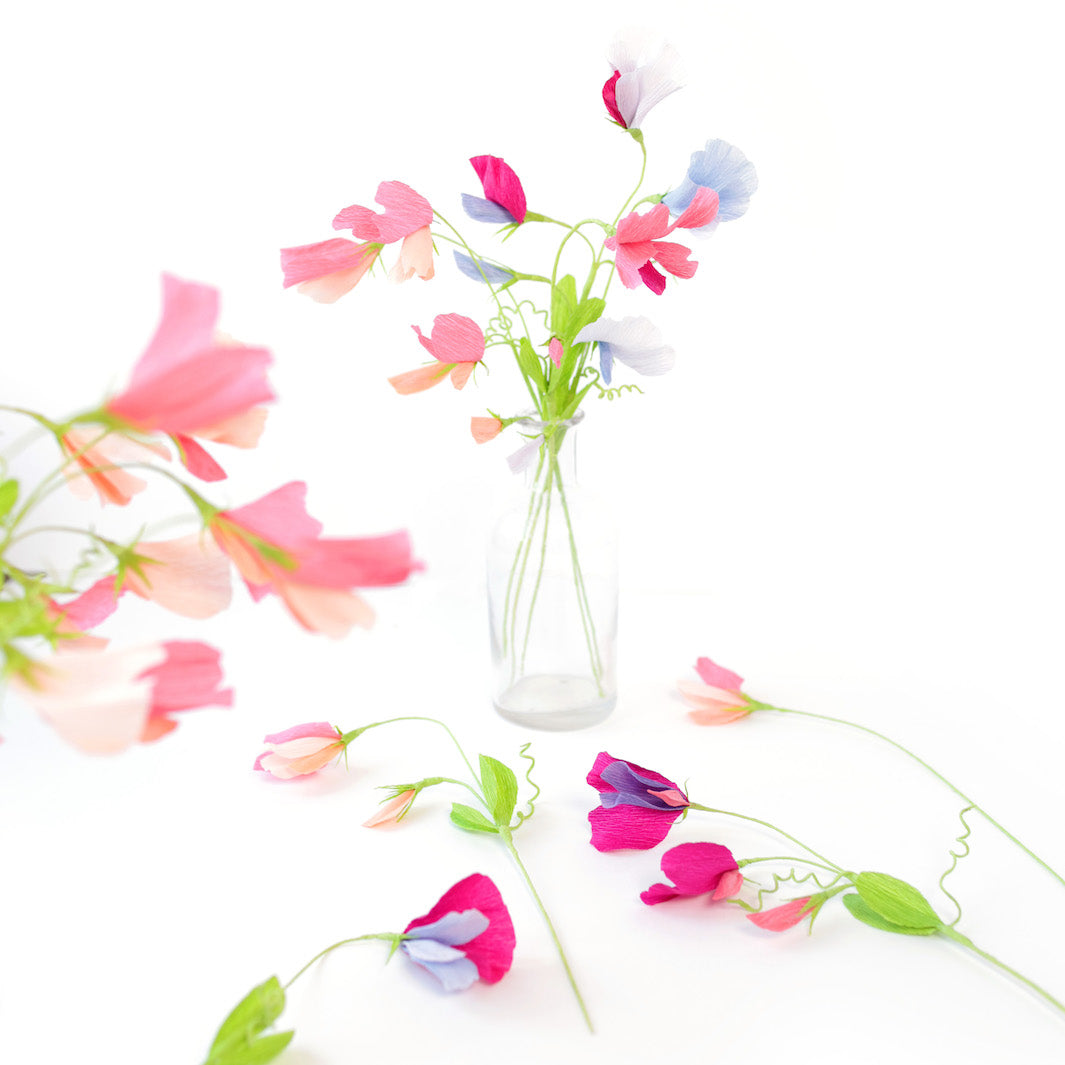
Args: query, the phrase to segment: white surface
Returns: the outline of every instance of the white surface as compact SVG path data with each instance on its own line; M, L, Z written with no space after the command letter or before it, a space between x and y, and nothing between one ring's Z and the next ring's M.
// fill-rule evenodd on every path
M117 640L197 634L222 646L236 709L192 714L163 742L105 762L77 757L10 698L0 726L0 1061L196 1064L231 1004L270 972L286 978L323 945L348 934L400 928L469 871L491 874L512 908L520 941L513 971L499 986L448 997L374 943L339 952L293 991L291 1065L330 1065L351 1060L470 1062L494 1049L511 1061L777 1058L834 1062L1061 1060L1065 1024L1035 999L949 945L879 935L831 908L813 934L761 935L735 913L696 902L644 908L635 896L658 877L656 853L605 856L587 846L588 768L600 748L687 781L694 799L772 820L849 866L885 869L933 892L957 825L954 799L878 745L816 723L759 719L725 730L695 729L669 691L699 653L740 671L756 697L869 723L914 746L1061 869L1063 603L1060 406L1061 86L1054 4L740 4L574 5L548 0L527 11L484 4L357 12L351 4L185 4L165 14L137 4L25 6L6 21L1 74L7 110L2 274L8 395L64 414L123 382L157 317L160 270L214 283L223 291L223 329L273 349L279 402L259 453L227 461L233 479L213 499L244 501L296 476L310 481L310 508L336 536L408 526L429 570L406 589L372 594L380 624L339 644L298 633L275 603L246 603L199 627L126 604L109 631ZM505 445L473 447L467 417L507 402L502 368L478 387L398 398L383 381L422 359L409 328L445 311L482 315L482 293L443 264L432 285L368 283L330 309L280 291L277 248L324 238L339 207L370 201L379 180L403 179L457 220L459 192L478 192L468 155L502 154L521 174L533 209L564 217L613 211L635 180L634 147L600 116L601 54L616 26L653 19L687 56L690 83L647 119L653 183L676 183L691 152L713 135L738 143L757 164L762 182L748 216L696 247L700 274L661 297L613 292L612 314L649 313L679 352L676 370L622 403L592 405L582 445L586 475L611 495L623 528L622 701L607 724L583 734L529 736L495 719L489 707L480 555L493 496L506 482ZM544 799L517 841L556 917L600 1032L585 1035L543 930L501 851L447 825L444 797L429 794L399 831L361 830L382 783L459 769L432 727L400 726L365 737L351 752L351 771L276 787L247 771L265 732L324 717L347 727L404 712L444 716L470 749L509 759L533 737ZM1063 996L1061 888L981 826L954 882L972 939ZM694 814L670 839L719 838L750 854L765 838Z

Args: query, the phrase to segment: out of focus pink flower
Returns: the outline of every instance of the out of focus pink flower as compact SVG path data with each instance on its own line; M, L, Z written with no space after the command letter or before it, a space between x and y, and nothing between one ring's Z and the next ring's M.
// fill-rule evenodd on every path
M169 452L161 445L149 442L139 442L114 432L103 435L103 430L95 427L71 429L61 437L60 444L70 459L63 472L73 493L82 498L90 498L95 491L101 504L127 505L133 496L147 488L147 482L123 467L132 464L150 464L155 457L169 460Z
M808 916L815 915L820 906L815 897L811 896L793 900L768 910L746 914L747 918L762 929L777 932L785 931L795 926Z
M128 387L105 404L105 412L127 426L143 432L162 432L174 436L181 449L183 461L193 474L209 481L225 478L224 470L193 440L194 436L250 448L257 442L265 414L260 405L275 398L265 375L272 358L266 349L243 346L216 334L219 303L217 289L163 275L163 313L156 332L135 367Z
M684 702L692 708L689 714L690 719L699 725L718 725L732 723L748 715L752 708L752 701L740 691L744 680L736 674L717 665L708 657L699 657L695 667L700 678L698 682L686 678L678 681L678 688Z
M231 601L229 560L213 539L199 533L167 541L137 542L134 553L141 559L136 571L132 567L127 570L123 588L182 616L198 619L210 617L225 609Z
M471 433L476 443L484 443L498 436L503 427L502 422L499 418L493 417L476 416L471 418Z
M386 244L402 241L399 256L389 276L394 281L405 281L415 274L426 281L434 276L432 240L430 228L433 215L432 207L426 199L402 182L390 181L380 183L374 201L386 209L381 213L362 206L354 205L339 212L333 220L334 229L351 229L355 237L365 241Z
M420 565L413 560L409 536L405 531L375 537L332 539L321 538L322 525L307 513L305 505L306 484L293 481L249 505L215 514L209 521L210 530L222 551L232 559L255 600L273 592L283 600L293 617L306 629L337 637L345 635L353 625L371 626L374 611L351 589L402 583Z
M431 335L426 337L416 325L412 326L422 345L438 362L389 378L390 383L401 395L422 391L440 382L449 374L456 390L463 388L472 374L474 366L483 359L485 351L485 339L482 329L472 320L459 314L443 314L435 317Z
M57 643L56 648L59 652L103 650L110 642L104 638L90 635L89 631L111 616L118 607L118 595L115 590L115 577L109 576L97 581L87 589L72 599L62 603L51 601L48 605L49 615L57 620L57 631L65 637Z
M198 641L169 641L130 649L66 653L47 660L29 662L11 682L66 741L87 753L115 753L139 742L151 742L177 727L170 714L205 706L231 706L232 690L220 688L222 677L218 651Z
M405 815L412 805L417 793L416 789L406 789L383 804L376 813L363 823L363 827L376 827L381 825L397 823Z
M264 742L267 749L256 759L253 768L270 774L279 779L286 780L299 776L310 775L332 762L345 748L341 732L334 726L325 722L317 722L298 725L265 737Z

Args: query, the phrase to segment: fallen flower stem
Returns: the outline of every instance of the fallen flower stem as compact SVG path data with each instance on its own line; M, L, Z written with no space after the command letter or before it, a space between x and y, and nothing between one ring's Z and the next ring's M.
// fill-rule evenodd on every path
M374 933L348 938L334 943L318 953L313 957L281 988L287 991L292 984L319 960L337 948L355 942L371 940L385 940L393 943L393 953L401 941L407 937L403 934L389 933Z

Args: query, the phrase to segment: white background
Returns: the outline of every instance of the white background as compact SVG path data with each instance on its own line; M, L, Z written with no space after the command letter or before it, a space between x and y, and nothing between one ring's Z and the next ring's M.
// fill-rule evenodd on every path
M195 626L130 603L106 630L118 641L197 634L223 648L237 707L191 715L164 742L103 761L71 753L14 698L4 702L0 732L0 1061L195 1064L230 1005L272 971L286 978L323 945L349 934L401 928L462 876L479 869L499 882L519 930L514 970L501 985L450 997L375 944L338 954L294 989L292 1065L355 1061L466 1062L492 1053L513 1061L778 1058L835 1062L1061 1060L1064 1018L949 944L882 935L826 909L813 936L760 934L734 912L695 902L645 909L635 895L657 877L657 854L598 855L587 844L585 771L602 747L688 783L693 799L772 820L854 868L882 868L933 892L957 827L955 799L875 743L819 724L759 718L727 730L695 729L670 690L700 653L740 671L757 698L863 721L915 747L1058 867L1063 867L1061 402L1062 79L1055 3L688 3L395 5L192 3L26 5L5 19L2 53L4 402L30 402L59 417L120 388L157 320L161 271L219 286L226 332L272 348L279 401L257 453L221 458L233 476L210 497L243 503L290 479L308 480L310 509L334 536L408 527L427 572L405 589L372 593L379 626L338 644L297 631L273 601ZM503 361L471 387L399 398L384 380L423 361L411 328L447 311L487 318L484 292L441 260L433 283L368 280L332 308L281 290L278 248L328 238L338 209L371 201L380 180L404 180L457 222L460 192L479 192L469 155L500 154L521 174L531 209L557 217L614 216L638 174L636 147L603 117L604 50L616 29L636 23L663 32L686 56L688 85L648 116L649 190L665 191L709 136L739 144L762 179L748 215L694 246L699 273L660 296L614 288L610 315L648 314L678 351L676 370L616 404L591 402L582 444L582 474L612 500L622 531L621 703L595 732L530 737L496 720L487 702L482 546L511 441L476 447L466 431L469 415L514 406L515 386ZM459 770L431 727L396 726L351 749L352 769L283 787L247 772L263 733L323 717L346 727L405 712L444 716L469 746L509 760L532 737L545 796L518 840L565 937L600 1033L585 1035L539 921L501 852L447 826L445 797L431 794L397 831L362 831L380 783ZM971 938L1065 997L1060 887L981 824L954 884ZM750 855L769 838L694 814L670 839L719 839ZM544 268L535 236L505 245L519 267ZM492 229L466 221L464 231L489 253ZM161 490L153 520L180 501Z

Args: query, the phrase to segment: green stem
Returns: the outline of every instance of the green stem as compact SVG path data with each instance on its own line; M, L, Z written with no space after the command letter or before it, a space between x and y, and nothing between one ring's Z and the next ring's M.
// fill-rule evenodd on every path
M543 492L544 517L540 555L540 562L530 598L520 661L520 672L524 674L527 651L533 626L533 615L544 573L550 525L551 505L551 491L556 465L553 456L548 469L546 482Z
M337 942L331 945L318 953L312 958L282 987L285 991L316 962L329 953L337 948L351 943L370 940L383 940L393 942L393 951L405 937L403 934L391 933L377 933L348 938Z
M1039 985L999 959L975 945L972 941L952 927L946 926L941 926L938 931L942 935L957 942L963 946L1033 990L1059 1011L1065 1014L1065 1005Z
M986 820L1059 882L1064 887L1065 879L1060 874L1009 831L969 796L916 754L898 742L872 728L847 720L801 710L789 709L752 701L753 708L771 710L782 713L792 714L841 725L869 734L899 750L921 766L978 812Z
M516 865L547 927L589 1032L594 1033L594 1028L588 1011L554 925L513 842L511 830L502 826L499 830L500 837Z
M375 728L402 721L418 721L434 723L445 731L458 751L462 759L474 780L480 780L459 742L447 725L437 719L428 716L406 715L383 720L363 726L342 734L341 740L346 746L363 733Z
M736 864L741 868L757 864L770 862L800 864L807 866L815 866L830 872L839 873L840 871L837 867L803 857L789 856L767 856L754 858L740 859Z
M506 656L508 643L507 638L509 626L511 643L514 641L513 627L510 622L511 598L515 578L520 561L522 548L535 529L536 515L535 511L537 498L534 490L529 497L529 503L524 530L518 545L508 578L503 611L501 643L502 641L502 653ZM545 457L542 447L539 453L539 461L533 483L538 483ZM514 594L520 594L520 587Z

